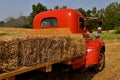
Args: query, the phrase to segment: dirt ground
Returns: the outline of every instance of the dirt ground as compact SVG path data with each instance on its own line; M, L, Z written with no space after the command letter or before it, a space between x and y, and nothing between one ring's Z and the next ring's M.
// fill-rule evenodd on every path
M116 41L112 42L106 42L106 54L105 52L106 60L105 58L106 62L104 70L98 73L97 74L88 69L89 70L86 70L82 72L80 70L76 70L72 71L63 72L60 67L57 68L52 71L54 72L47 73L41 72L37 70L33 71L20 75L17 76L17 79L20 80L120 80L120 42L115 42Z

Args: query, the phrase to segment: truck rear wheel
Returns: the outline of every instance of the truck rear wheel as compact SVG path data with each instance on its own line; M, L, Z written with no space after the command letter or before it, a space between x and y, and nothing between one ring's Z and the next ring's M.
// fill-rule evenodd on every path
M103 70L105 66L105 56L104 52L106 51L102 50L101 49L100 54L98 61L98 65L97 63L94 67L94 70L96 73L99 72Z

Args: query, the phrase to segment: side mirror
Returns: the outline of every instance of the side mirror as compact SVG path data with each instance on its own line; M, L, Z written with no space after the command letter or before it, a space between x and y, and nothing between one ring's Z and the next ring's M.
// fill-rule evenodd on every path
M95 35L96 38L100 38L102 31L102 22L103 22L102 18L99 18L98 21L98 29L96 34Z
M97 33L102 33L102 25L103 21L102 18L99 18L98 21L98 29Z

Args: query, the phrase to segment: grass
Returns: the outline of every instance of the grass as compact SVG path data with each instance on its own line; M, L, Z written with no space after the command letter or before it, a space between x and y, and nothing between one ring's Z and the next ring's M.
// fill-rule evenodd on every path
M0 32L0 36L5 35L6 35L8 34L4 32Z
M115 31L103 31L102 36L101 34L101 39L107 41L120 41L120 34L115 33Z

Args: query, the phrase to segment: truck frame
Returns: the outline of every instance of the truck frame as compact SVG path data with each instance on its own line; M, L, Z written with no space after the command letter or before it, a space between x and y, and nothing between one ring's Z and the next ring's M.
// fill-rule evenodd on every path
M73 69L76 69L82 67L83 65L85 69L89 67L92 67L95 72L98 72L103 70L105 66L105 45L104 41L103 41L98 38L100 36L96 36L96 39L91 39L88 32L87 33L87 28L85 22L86 24L84 16L79 12L75 10L71 9L59 9L57 10L51 10L39 13L34 17L33 25L33 29L46 29L63 28L68 28L71 32L73 34L81 34L83 35L86 46L86 51L85 55L82 59L80 58L68 58L64 59L49 63L39 64L35 66L27 67L23 68L13 71L1 74L0 75L0 80L4 79L9 80L15 80L15 76L32 70L39 69L43 71L48 72L52 71L52 64L61 63L61 62L67 64L67 65L71 65ZM98 32L97 34L99 34Z

